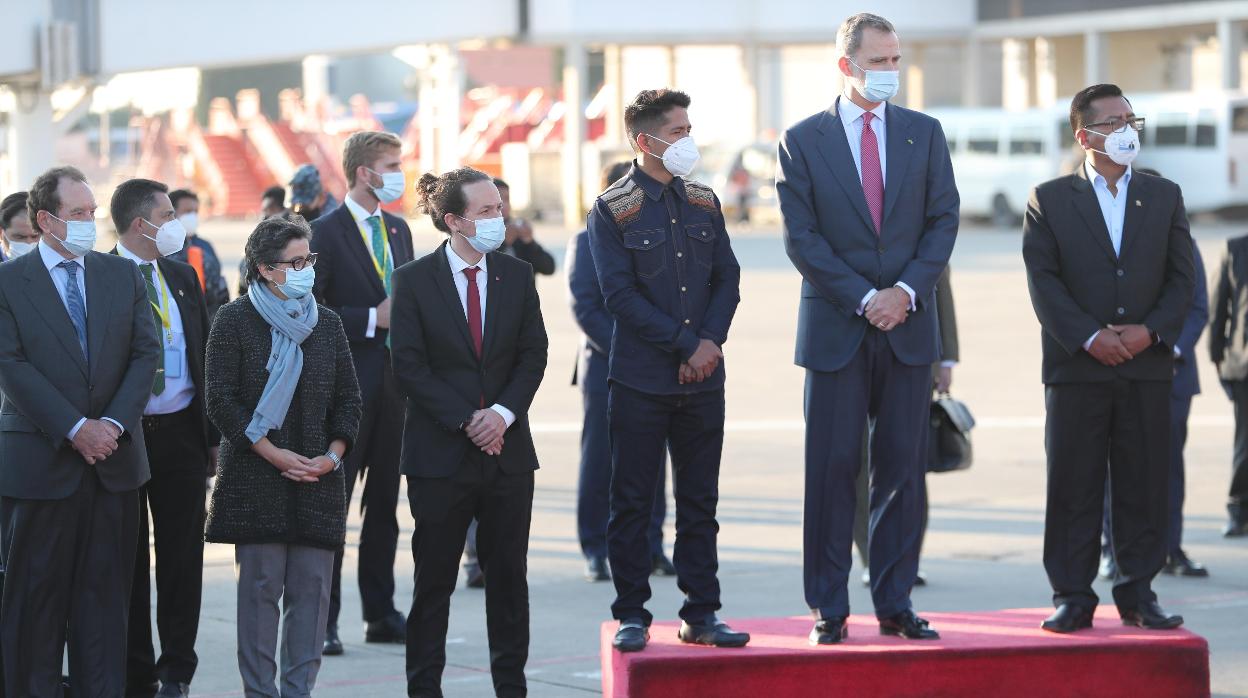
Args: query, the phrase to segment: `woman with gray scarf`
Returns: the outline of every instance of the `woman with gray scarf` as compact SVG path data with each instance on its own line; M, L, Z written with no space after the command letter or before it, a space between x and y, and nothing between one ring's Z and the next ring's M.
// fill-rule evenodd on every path
M316 303L312 293L316 256L310 252L311 230L302 219L262 221L247 240L245 256L250 293L219 309L208 340L206 364L206 403L209 417L222 433L218 471L207 520L206 541L236 545L238 662L247 697L310 696L320 666L335 551L344 544L347 507L341 461L356 437L361 416L361 398L345 332L337 314ZM277 684L279 619L281 623L281 678Z

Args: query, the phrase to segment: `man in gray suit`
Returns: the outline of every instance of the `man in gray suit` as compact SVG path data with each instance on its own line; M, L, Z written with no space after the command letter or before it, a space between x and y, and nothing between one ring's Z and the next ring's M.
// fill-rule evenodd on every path
M0 615L0 644L7 696L60 696L63 647L68 643L70 679L76 694L114 698L125 693L127 618L138 531L138 488L150 478L140 417L152 388L160 349L146 289L136 264L123 258L93 252L96 201L81 171L63 166L40 175L29 192L28 211L41 237L37 250L0 266L0 392L6 397L0 412L0 553L6 572Z
M845 638L856 475L861 464L864 428L873 423L870 501L871 527L870 573L873 602L882 633L927 640L938 636L911 608L910 592L917 576L932 365L941 355L933 289L952 252L957 233L959 200L944 135L936 119L886 103L897 91L900 50L894 27L882 17L861 13L846 20L838 32L839 68L846 79L846 91L831 108L790 127L780 142L777 183L787 253L803 277L797 335L796 363L807 369L805 411L807 420L804 573L806 602L817 620L810 642L831 645Z

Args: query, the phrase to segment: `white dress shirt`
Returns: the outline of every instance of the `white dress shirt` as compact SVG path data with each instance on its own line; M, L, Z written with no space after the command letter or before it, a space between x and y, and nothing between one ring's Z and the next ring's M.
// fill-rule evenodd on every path
M1116 185L1116 195L1110 192L1106 178L1097 172L1090 160L1085 160L1084 166L1088 180L1092 185L1116 256L1120 254L1121 248L1129 183L1132 177L1132 169L1130 164ZM1097 330L1082 346L1087 351L1101 330Z
M43 264L49 273L52 281L68 314L68 285L69 279L68 272L59 266L65 259L61 254L52 248L41 238L38 244L38 250ZM78 283L85 318L87 311L87 288L84 257L76 256L71 259L79 266ZM71 442L87 420L84 415L69 431L67 437ZM121 433L125 433L125 428L116 420L109 417L100 418L117 426Z
M371 217L376 217L381 221L381 225L385 226L385 221L380 204L370 213L359 204L348 194L343 200L361 233L366 248L370 256L374 255L372 244L372 227L366 220ZM365 338L372 338L376 336L377 308L369 308L369 314L365 334Z
M464 260L456 253L449 242L445 246L446 253L452 277L467 320L468 296L468 277L462 272L466 269L476 267L479 271L475 278L475 292L480 299L481 321L481 335L484 341L485 333L485 322L488 298L488 279L487 256L483 255L477 264L471 264ZM517 418L511 410L500 404L496 403L489 407L504 418L507 427L511 427Z
M837 112L841 120L861 184L862 175L861 154L861 141L865 110L853 102L848 91L837 102ZM874 116L871 126L876 138L882 180L886 182L887 167L886 150L886 102L882 102L870 111ZM895 285L907 293L910 299L910 311L916 310L916 294L906 283L898 281ZM878 293L878 289L871 289L864 296L857 310L857 315L863 315L867 304Z
M195 387L189 371L186 340L180 310L167 283L163 278L159 265L154 262L148 262L130 251L120 242L117 247L119 255L141 265L150 263L153 268L153 278L162 312L169 319L170 327L167 333L163 327L158 330L160 342L165 353L165 390L159 395L150 395L143 415L158 415L173 414L189 407L195 395ZM170 367L168 363L176 353L179 366Z

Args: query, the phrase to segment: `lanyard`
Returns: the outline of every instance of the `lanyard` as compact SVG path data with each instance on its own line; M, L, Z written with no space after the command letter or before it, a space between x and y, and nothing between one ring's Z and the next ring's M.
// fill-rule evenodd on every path
M385 280L385 271L390 265L390 257L388 231L385 222L384 215L380 215L380 210L379 215L375 217L379 219L383 247L382 254L382 264L377 261L376 250L372 250L371 259L379 278ZM365 243L366 248L372 249L371 239L372 231L367 221L375 216L370 216L357 224Z
M171 317L169 309L171 305L167 290L162 278L153 264L153 276L160 291L162 303L150 303L161 320L162 326L166 334L167 345L173 346L174 340L171 325Z

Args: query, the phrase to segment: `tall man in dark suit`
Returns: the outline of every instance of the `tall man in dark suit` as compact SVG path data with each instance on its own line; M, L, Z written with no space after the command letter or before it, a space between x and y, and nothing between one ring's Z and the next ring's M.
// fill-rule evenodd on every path
M1087 158L1075 173L1041 184L1032 193L1024 223L1023 253L1032 303L1042 328L1048 471L1044 560L1058 610L1041 625L1047 631L1066 633L1089 627L1099 599L1091 587L1097 571L1107 459L1110 469L1113 537L1120 572L1112 591L1122 622L1147 628L1178 628L1183 619L1163 612L1150 585L1166 559L1171 390L1174 356L1194 289L1193 246L1179 188L1171 181L1130 170L1143 124L1117 86L1095 85L1080 91L1071 103L1070 125Z
M120 239L113 253L136 263L145 281L152 320L162 347L156 378L143 413L142 425L152 477L139 493L139 536L130 609L127 697L186 696L197 666L195 647L201 607L205 504L204 479L216 459L218 432L208 422L204 408L204 358L209 325L206 304L197 273L190 265L170 259L186 242L186 232L164 184L146 179L132 179L116 187L109 210ZM152 643L148 517L149 506L155 538L157 597L157 625L162 653L157 660Z
M491 671L497 696L526 696L525 667L529 641L527 558L536 458L527 413L545 372L548 343L531 266L497 251L505 236L500 195L486 173L463 167L439 177L426 173L417 186L423 208L449 239L435 251L396 272L393 335L395 375L407 400L402 462L415 526L412 537L416 584L407 629L408 696L440 696L449 608L464 538L471 520L478 520L478 555L484 574Z
M352 448L345 462L348 504L357 480L366 477L362 498L363 520L359 546L358 577L367 642L404 643L405 619L394 603L395 584L393 570L399 531L396 512L399 484L399 461L403 411L392 368L389 337L393 271L414 258L410 229L402 218L382 210L381 205L402 197L405 179L401 169L401 143L396 135L379 132L362 132L352 135L344 145L343 166L350 189L343 204L313 222L312 252L319 254L314 292L318 301L339 313L349 340L364 403L357 448ZM341 605L342 552L336 558L324 654L333 656L343 652L337 626Z
M1212 302L1209 347L1211 358L1217 368L1222 386L1234 405L1235 427L1232 476L1227 506L1229 518L1224 530L1224 536L1230 538L1248 536L1248 329L1248 271L1248 236L1229 239L1217 278Z
M6 572L0 616L0 640L7 696L60 696L62 653L68 640L70 681L85 695L111 698L125 693L127 619L139 526L138 489L150 478L141 419L161 353L145 283L133 262L94 252L96 201L81 171L60 166L41 175L29 190L28 212L42 236L37 250L0 266L0 392L5 396L0 413L0 552Z
M722 352L739 302L740 267L733 252L718 199L709 187L687 179L699 157L688 114L691 98L679 90L642 90L625 110L625 128L637 157L628 173L599 196L588 219L588 236L605 303L615 321L609 360L608 421L612 461L607 545L616 596L610 612L620 622L612 644L621 651L640 651L646 647L652 615L644 606L651 596L649 578L653 569L648 530L659 480L669 452L672 460L677 524L674 557L678 588L685 594L678 637L684 643L743 648L751 637L717 618L722 596L718 578L718 488L724 432L726 374Z
M911 608L910 593L916 578L925 492L924 477L933 364L941 355L933 289L946 266L957 236L959 199L944 135L936 119L887 103L896 91L900 58L899 41L890 22L876 15L860 14L847 18L838 31L839 66L847 87L832 107L791 127L780 142L777 184L788 255L803 276L795 362L806 369L806 488L804 554L805 597L817 621L809 639L815 644L835 644L845 638L856 476L861 464L864 428L871 422L870 573L872 597L882 632L920 640L938 636Z

